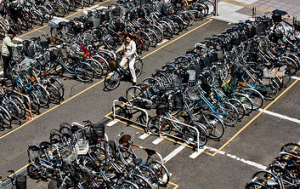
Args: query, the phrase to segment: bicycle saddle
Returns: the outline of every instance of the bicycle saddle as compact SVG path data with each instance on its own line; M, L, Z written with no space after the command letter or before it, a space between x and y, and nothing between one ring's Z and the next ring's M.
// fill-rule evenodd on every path
M40 146L36 145L29 145L28 148L28 150L36 151L40 150Z
M150 85L145 84L141 84L140 87L142 90L146 90L149 86Z
M34 41L39 40L40 37L34 37L30 38L30 40Z
M71 132L74 133L79 130L79 127L75 125L76 126L72 126L71 128Z
M142 159L140 158L136 158L138 159L134 158L133 161L136 166L140 165L142 163Z
M148 155L151 156L155 154L157 152L154 150L148 149L146 148L145 150Z
M247 83L245 82L238 82L238 85L239 83L242 87L246 87Z
M30 81L32 83L38 80L35 78L28 78Z
M51 143L44 141L45 142L41 142L40 145L39 145L41 149L46 149L50 147L51 145Z

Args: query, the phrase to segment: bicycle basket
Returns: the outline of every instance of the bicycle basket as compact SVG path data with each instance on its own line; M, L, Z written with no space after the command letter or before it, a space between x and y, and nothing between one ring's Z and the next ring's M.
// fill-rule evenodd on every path
M98 138L99 138L103 139L105 136L105 125L102 123L98 123L94 125L94 130Z
M172 75L172 83L174 87L174 88L179 89L183 88L182 87L182 78L180 76L176 75Z
M83 139L79 139L75 145L75 147L77 155L86 155L89 149L89 143L88 141Z
M108 62L109 64L110 69L115 70L118 68L118 64L115 60L111 60Z
M66 147L62 147L60 150L60 153L62 157L63 161L69 164L70 164L74 161L76 160L77 156L76 152L73 148L69 146L64 146Z
M125 151L127 151L128 147L129 149L130 144L129 142L131 138L131 135L125 134L124 134L120 137L119 142L120 145L119 146L120 150L124 152Z

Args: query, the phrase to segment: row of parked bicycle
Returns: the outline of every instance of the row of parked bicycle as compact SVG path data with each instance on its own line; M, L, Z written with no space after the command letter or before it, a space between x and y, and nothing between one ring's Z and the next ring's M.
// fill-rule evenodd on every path
M117 117L131 119L134 114L138 115L137 120L145 126L147 131L159 136L180 136L185 141L195 146L204 146L208 138L219 139L223 136L226 126L231 126L253 111L262 107L264 100L272 100L277 97L280 89L289 85L291 78L298 70L299 66L298 47L298 41L295 37L297 30L283 30L278 20L264 17L245 23L239 23L236 27L232 27L222 34L211 37L202 43L196 44L194 49L188 51L183 55L176 57L175 61L167 63L162 69L156 70L152 76L144 79L139 85L128 88L126 92L126 99L122 98L119 100L140 108L156 110L156 115L148 117L142 110L138 114L132 106L114 106ZM250 36L246 34L247 28L260 28L261 24L265 25L264 31L259 35ZM112 76L110 84L118 83ZM225 50L231 45L230 51ZM272 24L266 27L266 23Z
M5 33L9 28L17 34L22 33L22 30L28 30L32 28L33 24L38 25L43 25L43 23L46 23L54 17L52 16L58 16L63 17L71 11L75 11L76 8L80 8L87 7L94 4L95 0L53 0L49 1L39 0L28 0L22 1L16 0L18 1L6 1L0 5L0 13L2 16L0 24L0 37L3 37Z
M280 150L279 156L274 159L270 164L266 170L261 170L255 173L252 177L251 182L247 183L245 187L247 189L261 188L262 189L285 189L298 188L300 185L300 177L299 172L300 164L299 166L300 154L300 146L296 143L288 143L283 146Z
M157 188L168 185L170 175L167 169L163 163L160 154L155 151L138 145L133 142L133 137L127 134L121 133L117 136L115 140L108 140L103 124L93 124L89 121L85 121L84 124L73 122L72 124L62 123L58 130L52 130L50 134L50 142L46 141L42 142L38 145L34 144L29 145L27 151L28 152L29 164L27 170L29 177L33 179L44 179L51 178L48 187L49 189L62 188L130 188ZM143 160L137 157L135 148L132 147L137 147L147 153L147 158Z

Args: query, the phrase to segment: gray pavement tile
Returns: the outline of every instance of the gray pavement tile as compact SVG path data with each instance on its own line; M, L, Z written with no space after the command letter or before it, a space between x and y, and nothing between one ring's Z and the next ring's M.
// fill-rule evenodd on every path
M247 8L243 8L237 11L236 12L251 16L252 16L252 9Z

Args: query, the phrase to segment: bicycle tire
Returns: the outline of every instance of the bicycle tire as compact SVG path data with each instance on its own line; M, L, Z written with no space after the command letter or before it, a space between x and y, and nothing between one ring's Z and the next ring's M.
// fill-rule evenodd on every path
M284 145L283 145L280 150L282 152L295 153L300 154L300 145L299 145L296 143L288 143Z
M236 108L231 104L227 102L220 102L219 104L219 108L216 110L217 112L221 117L221 118L226 125L230 125L231 126L238 122L239 114Z
M238 111L239 115L239 120L241 120L244 116L246 113L245 114L246 110L246 109L240 101L235 99L228 99L228 102L233 105L235 106Z
M107 88L109 90L113 90L115 89L120 85L121 77L120 73L117 71L116 71L110 70L112 71L108 71L105 77L104 84L105 88Z
M138 58L137 58L134 65L134 69L135 71L136 77L139 77L141 74L143 70L143 64L144 66L142 59Z
M89 64L93 69L94 75L95 73L94 77L96 76L97 78L101 78L101 75L102 77L104 71L102 70L104 70L101 64L97 60L91 59L86 59L85 62Z
M85 63L81 63L83 62L79 63L74 67L74 72L77 79L83 82L91 82L93 80L94 74L93 68L89 65Z
M136 86L133 86L129 87L126 91L126 98L131 105L132 103L132 105L140 107L143 102L142 99L147 99L147 95L140 87Z
M156 116L149 119L147 127L148 131L149 131L153 134L157 136L161 135L160 134L160 130L159 121L160 117ZM172 129L172 125L170 121L166 119L162 119L162 124L161 122L162 127L161 131L162 131L169 134L170 133ZM163 133L162 134L163 136Z
M251 89L252 88L245 88L247 89L243 89L241 92L247 96L251 101L253 105L253 110L256 110L262 107L264 101L264 97L263 96L259 91Z
M234 93L232 96L234 99L238 100L242 103L245 108L245 115L249 115L252 111L253 109L253 104L250 98L243 94L238 93Z
M61 100L61 95L59 89L53 84L49 83L45 86L47 91L48 91L49 97L49 102L55 104L60 104Z

